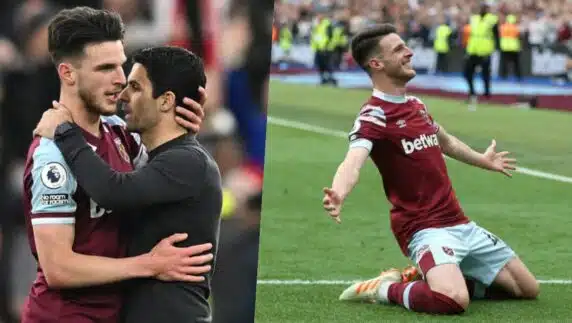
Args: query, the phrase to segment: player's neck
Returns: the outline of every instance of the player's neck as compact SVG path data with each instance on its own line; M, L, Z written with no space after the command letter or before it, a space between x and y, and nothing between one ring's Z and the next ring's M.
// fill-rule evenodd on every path
M59 102L68 108L70 111L75 124L96 137L100 137L100 115L90 112L86 107L84 102L76 95L71 95L62 91L60 94L60 98Z
M382 92L382 93L394 96L405 96L406 94L406 88L405 84L401 85L402 84L396 84L393 82L383 79L385 80L372 80L373 84L373 88L377 90Z
M151 151L167 142L172 140L187 133L187 130L183 129L182 127L178 126L171 125L166 122L163 122L158 124L153 128L141 133L141 139L148 151Z

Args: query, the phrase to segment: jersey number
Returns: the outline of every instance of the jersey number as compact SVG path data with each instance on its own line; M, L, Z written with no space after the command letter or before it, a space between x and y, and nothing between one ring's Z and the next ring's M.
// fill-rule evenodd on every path
M112 212L109 210L107 210L101 207L91 199L90 200L90 217L93 218L99 218L103 216L104 214L108 214Z

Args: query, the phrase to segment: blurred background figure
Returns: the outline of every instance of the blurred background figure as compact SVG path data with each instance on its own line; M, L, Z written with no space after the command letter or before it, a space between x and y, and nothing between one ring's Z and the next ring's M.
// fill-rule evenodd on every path
M500 76L505 79L508 75L508 70L512 67L514 75L519 82L521 79L520 57L521 45L521 37L520 28L517 22L516 16L512 14L508 14L505 18L505 22L500 27L499 33L500 35L500 41L501 59Z
M312 30L311 39L311 47L315 56L314 60L320 76L320 81L322 85L329 84L337 84L333 74L333 47L335 46L334 39L334 27L330 18L328 17L329 13L326 9L321 9L319 13L316 16L316 20L315 25Z
M205 107L206 116L199 139L211 152L219 164L225 187L219 255L213 284L214 322L252 322L254 317L260 214L266 127L266 95L271 56L272 19L273 1L260 3L248 0L59 0L9 0L0 2L0 193L2 193L0 223L0 322L18 322L20 308L35 276L35 262L30 254L24 227L21 198L23 165L34 128L43 113L59 95L59 83L56 71L49 58L47 46L47 26L53 14L63 8L84 5L96 8L106 8L119 12L126 26L125 47L127 55L140 48L166 44L188 48L201 56L204 60L208 78L207 85L208 101ZM129 74L130 66L126 62L125 72Z
M499 41L498 20L498 16L490 12L490 7L486 4L482 4L478 13L473 14L470 19L470 27L471 29L466 49L467 58L465 64L464 76L468 84L469 90L469 110L475 111L477 103L477 98L474 86L474 76L478 67L480 70L484 85L484 95L486 99L490 99L491 93L491 65L492 55L498 47Z
M258 256L259 234L265 147L268 80L270 67L273 5L272 1L234 0L227 4L225 18L220 27L224 32L216 34L223 36L217 43L223 46L220 56L224 70L222 105L230 114L222 112L211 119L212 133L220 138L215 149L219 163L223 168L224 183L227 189L227 212L223 213L224 220L221 229L221 246L219 250L217 268L213 281L214 322L254 322L254 315ZM230 132L229 121L234 120L235 126L234 131Z
M548 1L544 0L376 0L277 0L274 15L275 30L286 25L292 32L288 39L288 60L282 60L284 50L279 44L285 39L279 34L273 39L272 60L272 73L293 81L304 74L308 79L302 82L314 82L329 83L330 67L334 71L336 83L341 87L361 87L365 80L358 76L358 68L349 55L347 47L335 45L335 28L343 25L348 42L359 29L381 23L392 23L414 53L412 64L421 77L411 83L410 88L425 93L443 91L448 95L464 99L473 111L477 106L477 102L481 101L546 107L549 101L551 107L566 109L564 86L570 84L572 48L572 2L565 0ZM538 82L552 87L549 94L534 88L530 91L523 91L519 84L539 84ZM336 48L331 55L322 48L327 41L331 43L330 48ZM507 86L500 88L494 85L501 81L509 82ZM322 57L328 55L334 56L329 60Z
M454 35L452 35L452 29L447 23L445 19L444 15L440 15L438 19L438 25L434 32L434 36L433 47L437 55L436 70L437 73L443 72L444 73L448 72L448 55Z
M292 24L286 23L282 23L276 27L276 36L274 36L278 42L284 54L285 58L289 56L293 41L293 35L295 31Z
M332 37L329 44L330 49L332 58L331 59L332 69L335 71L340 70L343 60L344 53L349 49L349 37L348 39L349 31L349 16L347 10L338 10L334 14L332 34Z
M59 82L56 72L50 60L47 45L47 25L51 16L54 12L56 4L40 1L16 2L2 10L2 28L0 32L0 98L0 116L2 151L0 171L0 191L3 197L0 202L1 213L0 222L2 229L0 256L0 317L7 322L17 322L19 308L28 292L31 280L35 278L35 264L30 254L25 231L21 196L23 167L31 137L31 133L42 114L53 98L59 96Z

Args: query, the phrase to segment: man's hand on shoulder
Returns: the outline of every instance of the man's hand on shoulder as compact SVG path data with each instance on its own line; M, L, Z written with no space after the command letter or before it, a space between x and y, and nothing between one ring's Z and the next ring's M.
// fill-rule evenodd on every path
M34 136L39 136L44 137L50 139L54 138L56 128L61 124L68 122L73 122L73 119L71 113L68 108L58 102L52 101L53 108L46 110L43 114L41 119L34 130L33 133Z

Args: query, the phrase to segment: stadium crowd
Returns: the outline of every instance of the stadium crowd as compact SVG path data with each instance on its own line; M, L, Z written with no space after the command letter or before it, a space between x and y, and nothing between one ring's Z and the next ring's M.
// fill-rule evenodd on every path
M249 1L121 0L6 0L0 2L0 195L0 305L0 322L17 322L20 309L36 273L36 264L30 253L22 211L22 181L23 167L33 130L43 113L59 95L59 80L47 49L47 27L51 18L58 10L81 5L114 10L122 16L126 27L125 40L126 55L144 47L168 44L189 48L203 57L208 75L207 87L208 101L205 107L206 116L198 139L207 147L218 162L226 189L218 261L218 279L213 280L213 296L217 304L214 314L216 322L228 321L225 315L248 321L253 312L258 249L258 237L261 197L265 123L265 85L270 57L270 49L260 50L261 46L270 46L270 20L272 7L253 9ZM253 53L269 53L254 64L242 58ZM242 301L237 301L232 291L235 287L240 290ZM241 77L249 80L241 83ZM223 34L222 30L232 31Z
M352 35L365 26L382 22L394 23L403 39L417 39L425 45L430 46L441 19L453 29L459 45L466 41L467 35L463 35L463 27L468 24L470 15L478 12L481 4L485 3L491 5L493 13L497 13L501 19L509 13L516 16L524 40L533 45L541 46L564 45L572 50L572 2L567 0L499 0L495 1L467 0L282 0L276 3L274 40L278 40L278 29L287 25L292 31L294 43L309 43L313 23L316 13L328 13L332 18L345 24L348 35Z

